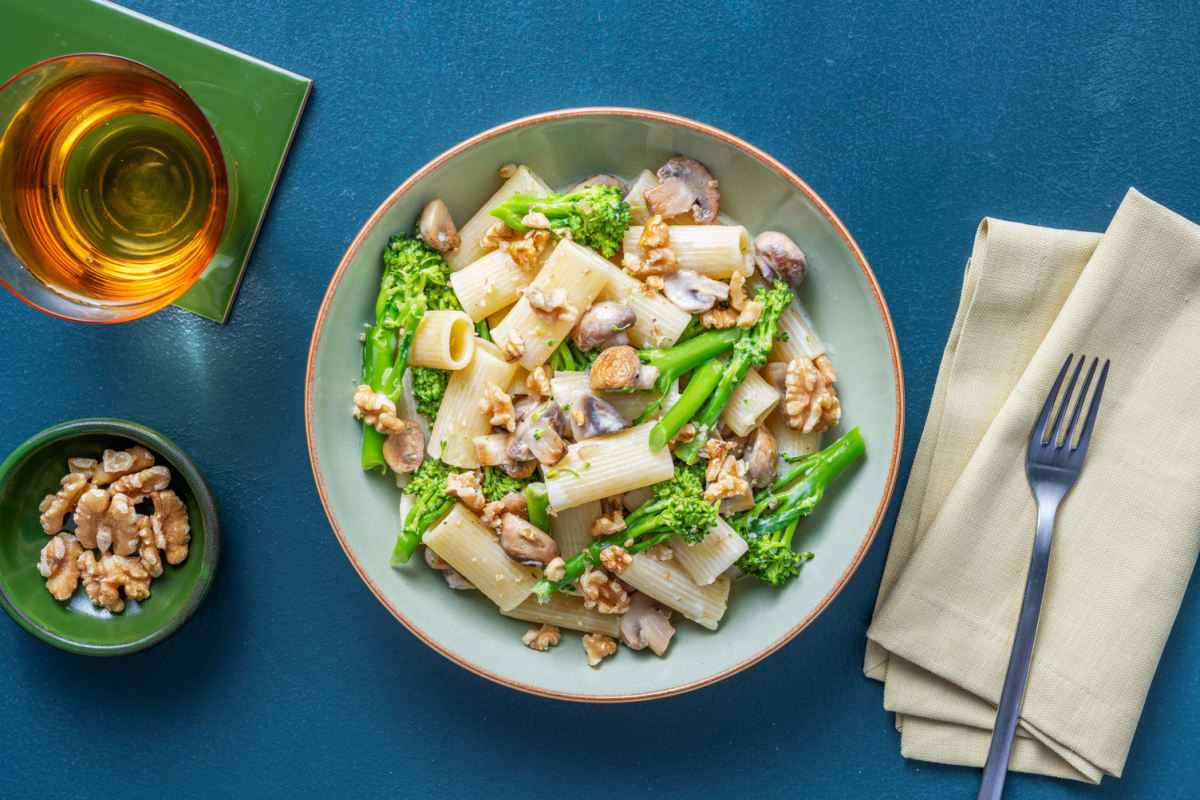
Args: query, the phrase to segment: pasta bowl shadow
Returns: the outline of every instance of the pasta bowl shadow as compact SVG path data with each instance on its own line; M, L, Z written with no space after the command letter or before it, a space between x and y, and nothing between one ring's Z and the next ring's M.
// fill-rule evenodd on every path
M703 123L659 112L624 108L578 108L544 113L510 122L477 135L435 158L400 185L366 221L337 267L319 309L310 345L305 386L306 437L316 485L336 538L368 588L409 631L449 659L482 676L520 690L572 701L633 701L663 697L711 684L756 663L795 637L829 605L860 564L881 523L893 491L900 454L904 410L902 373L895 334L885 300L862 252L834 213L809 186L781 163L746 142ZM381 255L390 235L410 231L426 202L440 196L461 226L501 184L495 170L506 163L525 164L557 191L598 172L631 178L644 168L654 169L679 152L703 162L720 182L721 212L753 232L771 229L788 233L808 255L809 272L798 292L836 365L845 427L861 426L868 455L839 479L802 535L804 547L817 554L797 578L778 590L751 580L735 581L719 632L713 633L674 618L679 629L662 659L621 651L594 670L586 666L576 635L566 632L562 644L544 653L521 646L521 636L531 624L504 617L478 592L448 592L440 575L419 561L394 569L388 562L399 526L399 493L391 479L359 469L361 426L349 412L353 390L359 382L362 325L372 318L381 272Z

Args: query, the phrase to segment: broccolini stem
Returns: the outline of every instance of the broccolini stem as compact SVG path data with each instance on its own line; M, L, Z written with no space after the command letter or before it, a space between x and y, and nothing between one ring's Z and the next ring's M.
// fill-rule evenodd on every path
M489 325L486 319L482 319L475 323L475 329L478 336L488 342L493 342Z
M397 338L395 331L377 325L367 328L363 349L363 360L362 383L370 386L373 391L384 391L385 376L392 364ZM361 465L364 471L379 470L385 473L387 466L383 456L382 448L385 436L364 423Z
M396 544L390 562L393 566L407 563L422 541L423 534L435 521L448 512L457 499L448 496L432 507L426 508L422 514L418 506L411 509L405 519L402 531L398 534Z
M546 533L551 532L548 508L548 497L546 485L541 482L535 482L527 485L525 491L529 522Z
M675 451L675 456L688 464L694 464L712 429L716 424L734 391L744 378L752 364L748 358L740 357L741 353L735 353L728 363L723 365L714 389L711 389L703 409L695 420L696 431L694 437L689 441L678 446ZM690 391L691 384L687 386Z
M649 437L649 447L653 452L662 449L670 440L701 408L717 386L725 367L719 360L713 359L695 370L686 388L678 400L660 419L651 430Z
M734 327L710 331L694 336L684 343L665 349L648 349L640 351L639 356L644 363L658 368L661 372L654 386L656 398L634 422L639 425L651 413L660 407L672 383L681 376L730 349L745 333L744 329Z

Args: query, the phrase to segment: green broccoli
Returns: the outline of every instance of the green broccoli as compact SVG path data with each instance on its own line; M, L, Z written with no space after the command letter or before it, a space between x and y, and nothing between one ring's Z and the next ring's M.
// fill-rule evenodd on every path
M384 271L375 307L375 323L367 328L364 340L362 382L396 402L400 398L402 380L416 328L426 310L460 309L460 305L449 283L450 270L440 253L417 239L402 235L392 236L383 254ZM384 435L364 425L362 469L386 471L386 463L382 454Z
M555 582L543 577L534 587L533 592L540 602L547 602L553 594L578 579L588 566L600 563L600 553L609 546L618 545L633 554L678 535L692 542L700 541L717 522L717 505L706 502L703 497L704 486L703 467L676 464L674 478L652 486L652 495L646 502L627 516L625 528L594 541L586 549L566 560L564 577Z
M825 449L792 461L792 465L769 486L756 494L754 507L731 518L730 523L748 543L749 548L737 563L742 571L772 585L781 585L797 573L801 564L812 557L811 553L797 553L792 550L791 540L800 518L810 513L821 500L827 486L866 450L859 427L855 427Z
M519 193L511 196L489 212L517 231L529 229L521 221L528 213L542 213L548 218L552 231L562 235L561 230L569 231L571 240L596 250L607 258L613 256L622 246L623 237L631 219L629 208L619 188L593 184L568 194L552 193L540 197Z
M447 387L450 375L450 371L429 367L412 367L412 386L418 412L428 417L431 422L436 420L436 416Z
M730 349L746 333L744 329L733 327L726 329L709 331L695 335L686 341L665 349L650 348L639 351L639 358L643 363L657 368L660 372L654 387L655 399L634 421L638 425L661 406L673 382L685 374Z
M457 498L445 494L449 475L459 472L437 459L427 457L414 473L410 482L403 491L414 496L414 504L405 518L390 561L392 565L406 564L419 545L426 530L452 507Z
M500 467L494 466L483 466L482 470L483 476L481 484L485 499L490 502L498 500L511 493L524 492L527 485L536 479L532 476L525 478L513 478L504 473Z
M569 335L555 349L551 354L549 361L554 372L569 371L587 371L602 351L601 347L588 351L581 351Z

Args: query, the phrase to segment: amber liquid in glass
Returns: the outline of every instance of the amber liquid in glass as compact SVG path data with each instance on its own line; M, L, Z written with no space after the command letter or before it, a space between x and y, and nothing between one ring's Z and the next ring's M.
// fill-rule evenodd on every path
M225 167L220 147L202 114L170 87L139 73L102 71L65 79L40 91L13 121L3 138L20 137L18 147L1 146L5 163L0 164L0 226L17 256L41 281L60 294L89 301L132 303L179 292L196 279L214 255L225 226L228 198Z

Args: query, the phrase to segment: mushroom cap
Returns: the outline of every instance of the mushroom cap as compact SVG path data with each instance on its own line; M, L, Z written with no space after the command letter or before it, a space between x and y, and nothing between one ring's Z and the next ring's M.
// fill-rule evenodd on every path
M551 399L540 403L526 398L514 406L517 422L514 431L507 436L506 451L509 458L517 462L528 462L535 458L543 464L554 465L566 454L566 443L561 439L567 425L566 418L557 402ZM518 477L505 469L506 473L513 477Z
M777 231L765 231L756 236L753 243L755 263L764 276L770 280L778 279L784 281L794 288L802 282L807 272L807 265L805 255L790 237Z
M682 211L670 214L655 210L654 205L660 198L664 200L670 195L674 208L680 202L681 192L679 184L686 186L691 196L691 201L683 210L690 208L695 222L699 224L709 224L715 221L719 212L719 194L718 183L702 163L687 156L676 155L663 164L656 173L662 184L644 192L648 209L653 213L659 213L665 216L674 216Z
M573 333L574 342L584 352L609 343L619 333L633 326L637 320L635 312L623 303L615 301L602 301L594 304L580 317Z
M589 384L592 389L614 390L635 387L638 382L638 374L642 366L636 350L632 346L623 345L605 348L591 365Z
M423 462L425 451L425 438L419 424L413 420L402 420L403 428L401 432L389 434L385 439L382 449L384 458L390 468L397 473L409 473L415 471Z
M418 237L427 244L440 252L444 252L455 249L461 244L461 240L449 211L441 198L433 198L423 209L418 222Z
M664 654L676 629L669 623L669 613L659 608L649 596L641 592L636 592L631 597L628 611L621 616L619 625L622 640L632 649L639 650L648 646L655 654L660 656Z
M778 447L775 437L764 426L760 426L751 433L744 452L745 476L750 486L755 488L767 486L775 475L779 460Z
M629 427L631 423L609 402L589 393L584 393L575 399L568 414L574 439L578 442L583 439L614 433Z
M611 174L603 173L598 173L582 180L567 190L568 194L584 188L588 186L599 185L615 187L621 189L622 193L627 193L628 188L625 182L619 177Z
M510 558L522 564L543 566L561 553L554 539L528 521L512 513L504 513L501 518L501 524L499 534L499 543Z
M691 314L698 314L710 310L717 301L728 299L730 290L728 284L709 278L689 269L679 269L663 277L663 294L679 308Z

